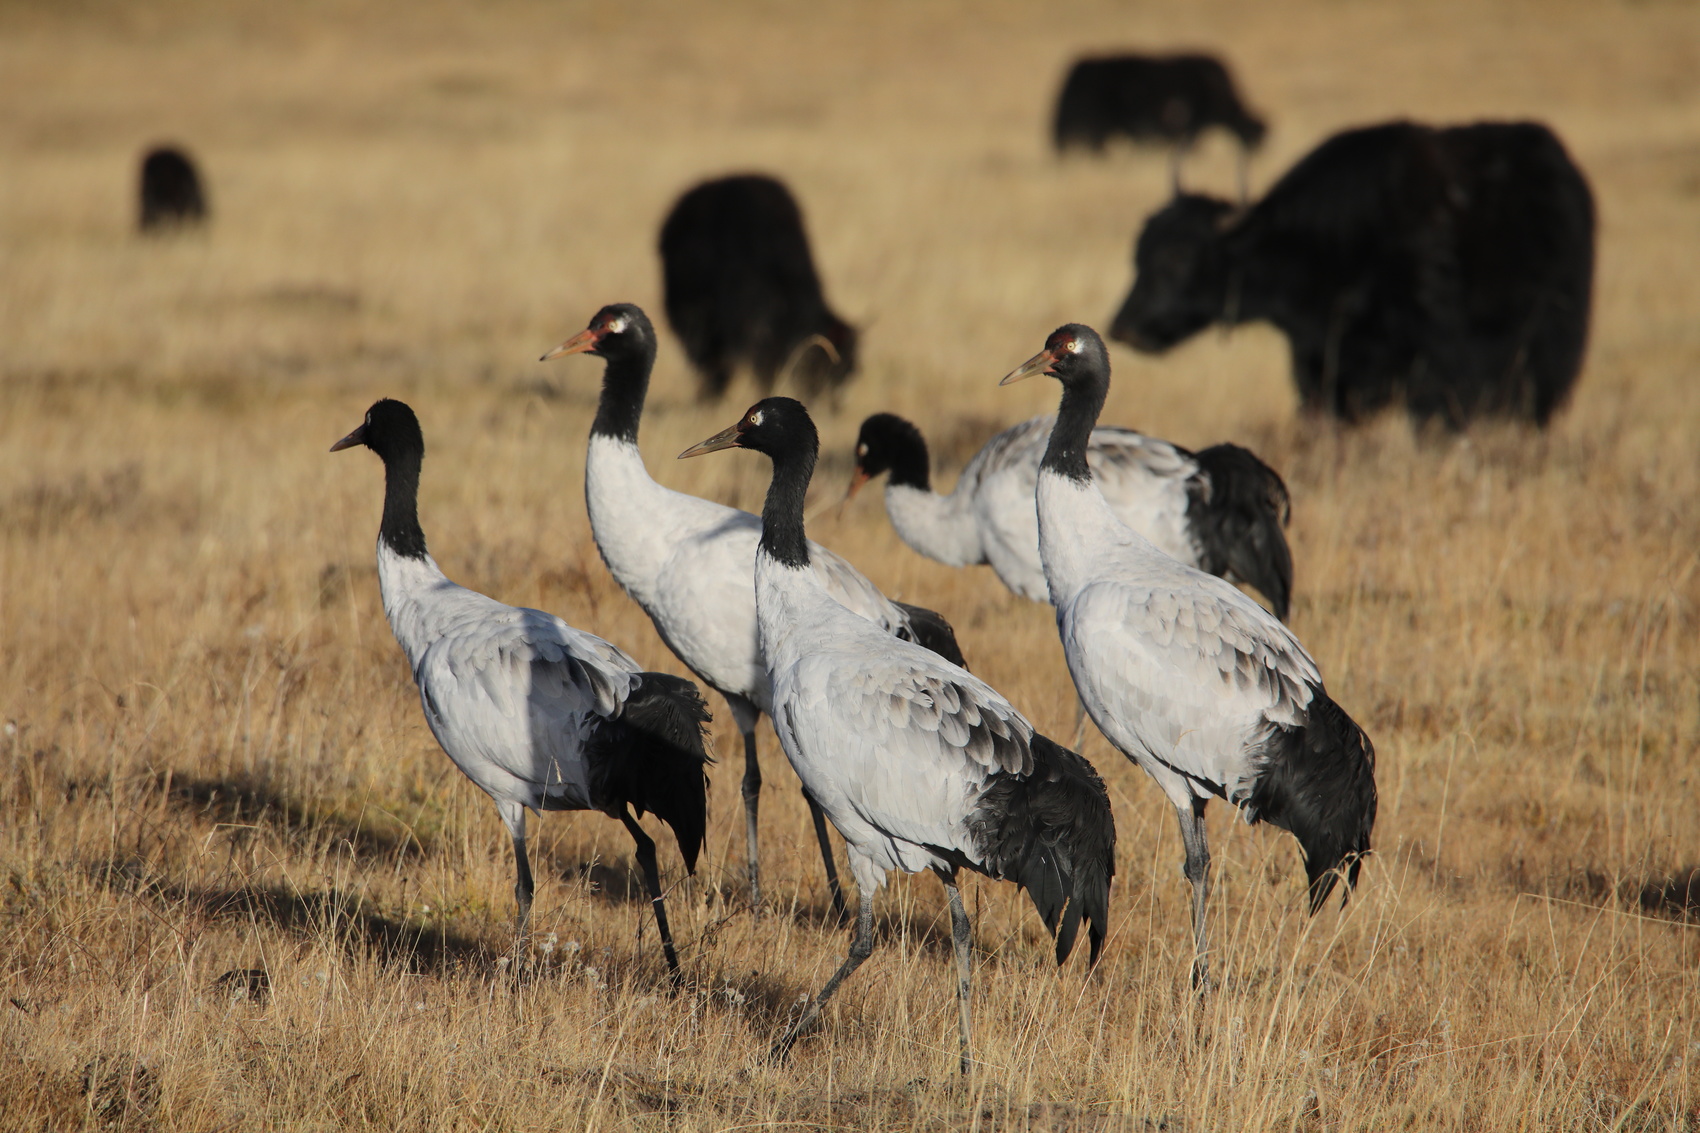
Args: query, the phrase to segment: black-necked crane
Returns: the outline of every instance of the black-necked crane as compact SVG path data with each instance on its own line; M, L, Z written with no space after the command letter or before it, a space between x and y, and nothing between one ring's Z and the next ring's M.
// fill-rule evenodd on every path
M771 690L759 650L753 574L761 520L748 512L664 487L649 476L636 440L658 346L654 328L642 310L632 304L613 304L599 310L585 329L545 354L543 360L587 352L606 360L602 389L587 448L585 472L586 504L595 541L613 577L651 618L661 638L690 670L725 697L744 743L745 761L742 795L745 804L748 875L753 908L761 908L757 819L762 779L754 731L762 713L771 713ZM822 584L846 607L892 634L921 644L959 664L963 660L949 624L935 612L890 600L844 559L822 547L811 546L811 567ZM845 910L824 817L812 796L809 804L835 910Z
M1058 378L1063 388L1060 409L1040 466L1036 492L1041 557L1069 670L1084 707L1110 742L1155 779L1176 809L1186 854L1184 871L1193 888L1194 980L1201 988L1209 986L1206 923L1210 861L1204 823L1205 806L1211 797L1224 798L1249 822L1266 821L1292 833L1303 847L1311 913L1315 914L1343 873L1349 893L1367 851L1376 811L1373 744L1359 726L1329 697L1316 664L1293 634L1264 608L1226 581L1179 563L1119 519L1096 484L1088 457L1091 433L1109 390L1110 364L1101 338L1089 327L1071 323L1053 332L1040 353L1002 379L1005 385L1040 373Z
M1289 513L1289 497L1280 476L1248 449L1224 443L1196 452L1126 428L1099 425L1091 433L1086 456L1094 478L1114 514L1165 553L1201 570L1255 587L1284 622L1288 613L1294 567L1283 530ZM1011 592L1036 601L1051 601L1039 553L1035 492L1040 464L1055 418L1035 417L996 434L967 462L948 496L932 490L927 447L920 430L904 418L882 412L864 420L857 440L851 496L872 478L889 471L884 502L890 522L906 544L924 556L952 566L988 564Z
M958 974L961 1069L969 1068L970 924L954 880L963 867L1025 887L1048 929L1055 933L1058 964L1067 959L1081 920L1087 921L1091 962L1096 963L1107 923L1109 887L1114 868L1114 825L1105 788L1086 759L1037 733L1003 696L967 671L920 647L893 637L842 604L814 567L817 548L805 538L804 501L818 452L818 433L802 404L779 396L756 403L736 424L681 454L685 457L735 447L762 452L774 462L754 564L754 588L764 662L772 688L772 718L784 752L809 792L844 837L859 893L859 911L848 957L773 1048L782 1057L818 1015L824 1002L873 951L873 898L891 869L935 872L947 889Z
M331 447L333 452L364 444L379 456L385 468L385 497L377 545L378 577L386 616L417 683L427 724L443 750L466 777L491 797L511 836L516 860L517 942L523 943L535 888L525 845L527 810L596 810L620 820L633 838L668 966L676 980L679 967L665 909L654 843L633 816L651 812L672 828L688 870L693 871L707 823L703 727L710 718L699 689L687 679L645 671L615 646L544 611L512 607L449 581L428 552L417 514L417 494L424 451L422 431L413 409L398 400L382 399L370 407L362 424Z

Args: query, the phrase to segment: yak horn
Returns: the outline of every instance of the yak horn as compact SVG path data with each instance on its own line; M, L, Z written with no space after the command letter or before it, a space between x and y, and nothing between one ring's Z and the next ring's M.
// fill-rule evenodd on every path
M832 364L837 366L841 361L841 354L829 339L818 333L807 336L794 347L781 371L782 381L789 383L802 358L811 347L818 347L826 354Z

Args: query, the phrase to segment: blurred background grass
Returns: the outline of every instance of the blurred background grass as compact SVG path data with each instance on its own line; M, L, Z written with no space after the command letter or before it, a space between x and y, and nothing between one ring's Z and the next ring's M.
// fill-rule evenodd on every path
M1689 3L721 4L3 4L0 17L0 839L2 1114L7 1127L626 1127L1688 1129L1700 1127L1699 781L1700 317L1700 17ZM1159 793L1094 733L1084 748L1108 779L1122 837L1115 922L1100 981L1050 972L1040 926L1010 887L974 881L979 1074L956 1084L947 930L935 881L899 881L882 903L881 947L788 1069L758 1062L774 1030L841 957L799 794L768 731L765 841L777 913L756 923L742 912L735 731L719 711L709 852L693 883L663 840L691 991L666 998L622 831L592 814L540 822L537 978L513 993L502 965L512 917L510 852L490 806L435 749L379 607L371 561L382 475L367 454L324 454L379 395L414 403L430 446L420 507L433 550L452 577L511 603L545 606L664 669L680 668L601 568L583 515L580 469L600 366L533 360L613 299L660 309L654 233L675 195L702 176L755 168L785 177L802 201L829 299L864 330L864 369L824 427L820 502L839 492L857 423L878 408L912 415L935 440L944 480L997 427L1054 406L1054 386L993 387L1061 321L1105 322L1129 284L1132 233L1169 190L1160 153L1055 161L1044 142L1054 88L1074 53L1118 47L1220 50L1274 129L1252 172L1261 187L1334 129L1383 118L1539 117L1555 128L1594 183L1602 218L1594 342L1574 402L1547 435L1497 428L1420 444L1397 418L1346 434L1295 421L1284 342L1266 327L1205 336L1164 359L1117 351L1108 419L1195 446L1231 439L1257 447L1293 487L1297 631L1380 751L1379 853L1351 907L1304 921L1296 850L1286 837L1213 817L1226 988L1202 1008L1191 1003L1180 846ZM950 572L901 547L871 497L812 528L890 592L950 616L973 666L1051 734L1069 735L1074 705L1048 610L1011 598L987 571ZM673 340L665 336L643 444L660 480L751 507L766 481L754 457L675 467L671 455L734 419L753 391L703 408ZM210 229L162 242L133 235L135 162L161 139L191 146L211 189ZM1232 194L1234 151L1215 138L1186 165L1188 185ZM221 973L265 970L265 995Z

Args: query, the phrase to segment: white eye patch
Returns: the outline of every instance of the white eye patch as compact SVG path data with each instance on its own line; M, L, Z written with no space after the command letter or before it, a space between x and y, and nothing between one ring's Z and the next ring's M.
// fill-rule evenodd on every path
M627 320L623 317L616 317L607 323L606 328L608 333L618 334L623 332L627 326Z
M1083 348L1082 342L1076 338L1067 343L1066 348L1070 353L1077 354L1081 352Z
M763 414L759 411L750 414L749 423L754 426L760 426L763 422Z
M856 450L856 455L859 457L865 457L868 452L868 445L865 443L858 443Z

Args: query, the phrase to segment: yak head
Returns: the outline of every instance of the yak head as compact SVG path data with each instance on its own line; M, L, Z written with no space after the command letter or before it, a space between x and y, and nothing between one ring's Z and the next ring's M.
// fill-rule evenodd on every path
M1227 315L1228 281L1222 235L1236 217L1236 208L1225 201L1201 195L1180 194L1147 221L1135 244L1135 284L1111 324L1111 338L1147 353L1163 352Z

